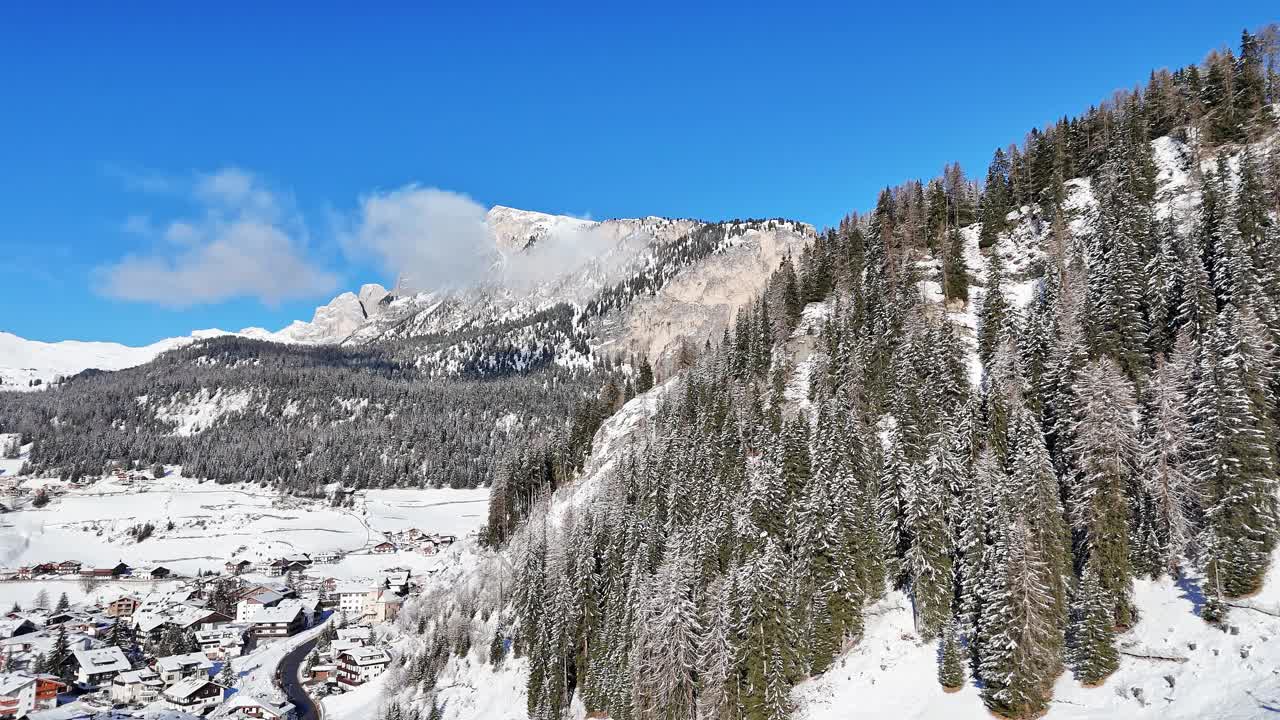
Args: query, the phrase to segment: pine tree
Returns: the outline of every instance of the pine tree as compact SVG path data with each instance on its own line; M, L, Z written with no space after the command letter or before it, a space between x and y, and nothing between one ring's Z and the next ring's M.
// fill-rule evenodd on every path
M1004 342L1013 311L1003 291L1003 263L998 253L993 251L988 259L987 276L978 321L978 354L985 370L990 367L997 348Z
M55 606L55 612L63 612L69 609L70 605L69 599L66 592L62 592Z
M1089 365L1078 379L1075 391L1079 404L1074 431L1076 435L1071 451L1079 463L1079 474L1069 486L1073 526L1081 541L1078 557L1092 562L1104 592L1110 603L1114 625L1129 626L1134 620L1130 597L1132 574L1130 559L1129 528L1131 491L1136 485L1137 440L1135 422L1136 406L1131 386L1114 363L1104 358Z
M936 445L929 464L921 473L913 473L912 481L906 491L905 526L908 539L902 572L908 577L908 591L913 603L916 628L922 640L930 641L936 637L950 617L953 587L952 546L945 518L946 493L944 467L953 460L939 456L955 452L955 448L947 447L940 440Z
M1006 717L1017 718L1036 716L1048 706L1053 683L1061 667L1053 598L1039 580L1048 572L1044 560L1037 552L1033 534L1023 519L1015 518L1010 524L1000 530L996 546L997 563L992 566L992 579L984 621L991 629L988 641L983 644L980 671L984 683L983 699L990 709Z
M938 677L939 684L946 690L955 690L963 686L965 680L963 655L960 645L957 623L952 619L943 631L940 643Z
M1119 666L1119 657L1116 649L1113 628L1113 610L1108 600L1108 595L1092 562L1088 562L1073 599L1070 659L1077 678L1086 685L1098 685Z

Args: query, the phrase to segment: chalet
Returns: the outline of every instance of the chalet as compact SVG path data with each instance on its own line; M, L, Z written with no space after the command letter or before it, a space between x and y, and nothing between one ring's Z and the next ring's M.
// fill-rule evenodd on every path
M314 682L322 682L326 683L335 679L335 666L328 664L318 664L312 667L310 679Z
M36 576L56 574L60 574L60 564L50 563L41 563L31 567L31 575ZM79 572L79 567L77 566L73 572Z
M393 569L384 576L384 587L389 590L397 594L402 595L407 594L410 576L410 571L406 570Z
M161 701L166 705L174 709L197 715L201 715L207 709L218 705L222 700L225 688L219 684L204 678L193 677L181 681L165 689L161 694Z
M31 633L37 631L37 626L29 619L25 617L16 617L14 618L0 618L0 639L6 639Z
M212 660L225 660L240 656L244 652L248 630L248 625L226 625L220 628L196 631L195 635L196 641L204 655Z
M338 682L350 686L360 685L382 674L391 662L390 656L381 648L363 647L348 650L343 652L338 656L336 664Z
M18 718L25 717L36 708L36 678L30 676L13 673L0 674L0 718Z
M76 671L76 681L83 686L98 686L111 681L121 672L126 672L132 669L130 663L119 647L104 647L98 649L74 651L72 656Z
M108 578L114 578L129 574L130 570L129 566L123 563L119 563L113 567L95 568L83 568L78 573L83 577Z
M253 564L247 560L237 560L235 561L229 561L223 566L228 575L238 575L253 570Z
M104 612L107 617L131 617L139 608L140 602L137 597L130 595L122 595L104 605Z
M432 540L426 540L419 543L418 550L420 554L431 556L440 553L440 548Z
M230 617L211 609L187 604L177 604L166 607L147 610L139 610L133 617L134 626L140 633L153 640L159 639L167 628L172 626L185 631L216 628L231 621Z
M344 554L339 551L329 551L318 553L313 558L315 563L326 564L331 564L339 562L342 558Z
M252 594L244 596L238 601L236 608L236 622L249 622L251 617L263 608L274 607L280 604L284 597L281 593L267 589L262 589Z
M305 629L306 623L302 603L296 600L287 600L273 607L266 607L260 608L250 621L253 626L253 637L259 642L268 642L273 640L292 636Z
M82 564L80 562L72 560L67 560L57 564L56 569L57 574L62 575L73 575L81 573Z
M159 566L152 569L149 574L152 579L166 579L171 575L171 571L167 567Z
M47 674L36 675L36 692L35 707L39 710L51 709L57 706L58 695L67 690L68 686L55 675Z
M149 703L157 698L163 690L165 684L157 672L149 668L138 669L120 673L112 680L109 695L112 704L136 705Z
M388 541L385 541L372 547L372 552L376 554L387 554L394 553L398 550L395 544Z
M203 653L197 652L157 658L154 668L166 685L172 684L184 679L195 677L208 678L209 671L213 664Z
M227 713L222 717L233 718L252 718L260 720L293 720L297 716L294 706L287 702L276 702L259 697L249 692L245 691L236 693L223 706L219 711Z
M16 575L17 579L24 580L29 579L33 576L32 567L30 566L23 566L18 569Z

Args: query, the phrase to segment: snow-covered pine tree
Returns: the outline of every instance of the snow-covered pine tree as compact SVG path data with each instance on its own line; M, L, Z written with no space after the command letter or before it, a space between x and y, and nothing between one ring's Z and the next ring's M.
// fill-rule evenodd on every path
M943 630L940 642L938 676L939 683L945 690L952 690L959 689L965 683L964 658L960 642L958 624L953 618Z
M1075 419L1075 439L1070 451L1079 463L1079 474L1068 485L1072 525L1078 538L1077 566L1092 560L1101 586L1109 601L1115 626L1129 626L1134 620L1130 597L1132 574L1129 552L1129 523L1132 493L1136 486L1137 436L1135 419L1136 405L1131 385L1114 362L1107 358L1102 358L1088 365L1077 380L1075 393L1079 403Z
M1095 685L1101 682L1119 666L1119 658L1115 643L1113 608L1108 601L1108 594L1101 582L1092 560L1086 563L1083 574L1073 595L1069 658L1077 678L1087 685Z

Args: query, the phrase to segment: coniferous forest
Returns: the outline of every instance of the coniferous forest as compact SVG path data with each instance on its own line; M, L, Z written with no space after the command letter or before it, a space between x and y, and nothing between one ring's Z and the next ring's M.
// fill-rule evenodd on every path
M1280 376L1280 169L1273 104L1280 100L1274 27L1185 69L1153 73L1145 85L1029 134L1023 143L996 151L981 185L953 164L938 178L885 189L868 214L854 214L782 264L759 299L678 378L653 391L661 404L649 428L599 472L593 492L552 507L546 498L574 475L547 471L544 452L529 452L498 471L488 539L514 567L495 595L469 590L429 598L404 621L423 638L391 687L423 694L435 714L436 679L450 656L480 644L496 666L510 653L526 661L529 717L562 718L573 701L615 720L774 720L790 716L792 686L824 671L862 637L867 607L893 590L910 599L918 640L939 645L938 682L949 689L974 679L990 711L1009 718L1033 717L1047 710L1055 680L1067 671L1088 687L1104 681L1120 664L1116 636L1140 619L1130 591L1136 578L1202 573L1203 621L1224 623L1234 600L1259 590L1277 541L1277 464ZM1191 154L1185 188L1163 193L1156 152L1172 146ZM415 717L419 709L391 704L387 717Z

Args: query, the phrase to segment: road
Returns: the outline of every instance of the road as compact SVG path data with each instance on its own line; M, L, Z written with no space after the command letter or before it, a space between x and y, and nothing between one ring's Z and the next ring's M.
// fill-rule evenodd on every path
M281 684L289 700L297 708L297 720L323 720L323 712L319 705L306 693L299 680L299 670L306 657L319 641L317 637L304 642L285 656L279 668Z

